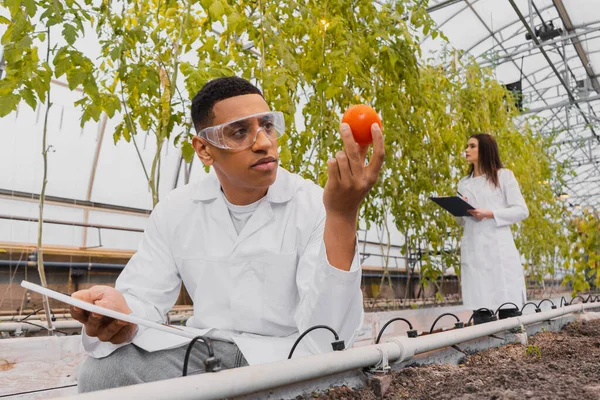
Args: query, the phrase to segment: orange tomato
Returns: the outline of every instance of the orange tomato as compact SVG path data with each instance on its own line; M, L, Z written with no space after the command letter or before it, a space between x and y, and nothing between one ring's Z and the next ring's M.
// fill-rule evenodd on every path
M375 110L367 105L362 104L349 107L342 117L342 122L346 123L350 126L354 138L357 143L361 145L367 145L372 143L371 127L374 123L378 124L380 128L382 127L381 120Z

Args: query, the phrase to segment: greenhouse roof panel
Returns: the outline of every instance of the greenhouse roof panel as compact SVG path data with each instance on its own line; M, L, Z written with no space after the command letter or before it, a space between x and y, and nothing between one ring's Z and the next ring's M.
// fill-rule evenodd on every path
M600 6L597 0L568 1L562 0L454 0L446 1L429 1L429 11L438 27L448 38L451 46L464 51L483 66L490 67L499 81L505 84L522 79L525 111L547 119L542 125L541 134L549 134L554 130L562 130L556 134L555 143L562 145L556 161L575 166L576 177L570 179L573 198L583 199L589 205L600 206L600 170L600 84ZM525 37L529 32L537 29L536 40Z

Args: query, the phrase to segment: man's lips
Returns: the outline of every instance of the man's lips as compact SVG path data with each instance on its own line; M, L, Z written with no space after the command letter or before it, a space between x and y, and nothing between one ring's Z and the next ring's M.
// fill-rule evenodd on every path
M278 162L276 161L278 160L273 157L266 157L259 160L251 166L254 167L264 164L267 164L273 162Z

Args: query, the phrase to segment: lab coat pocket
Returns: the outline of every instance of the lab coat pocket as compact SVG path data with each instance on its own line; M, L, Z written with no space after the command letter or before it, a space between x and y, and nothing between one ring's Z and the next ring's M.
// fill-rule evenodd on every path
M297 260L297 251L289 253L267 253L258 260L253 261L261 264L264 269L263 294L264 303L263 312L263 317L268 320L277 321L288 320L293 321L293 310L297 303L298 299L298 294L296 282Z

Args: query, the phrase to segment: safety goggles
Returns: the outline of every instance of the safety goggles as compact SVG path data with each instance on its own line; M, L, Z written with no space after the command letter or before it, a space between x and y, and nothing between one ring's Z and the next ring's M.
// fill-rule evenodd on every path
M213 145L222 149L239 150L250 148L256 142L259 131L263 131L267 138L273 141L282 136L285 132L285 124L283 112L272 111L252 115L215 126L202 129L198 132L198 136L204 138Z

